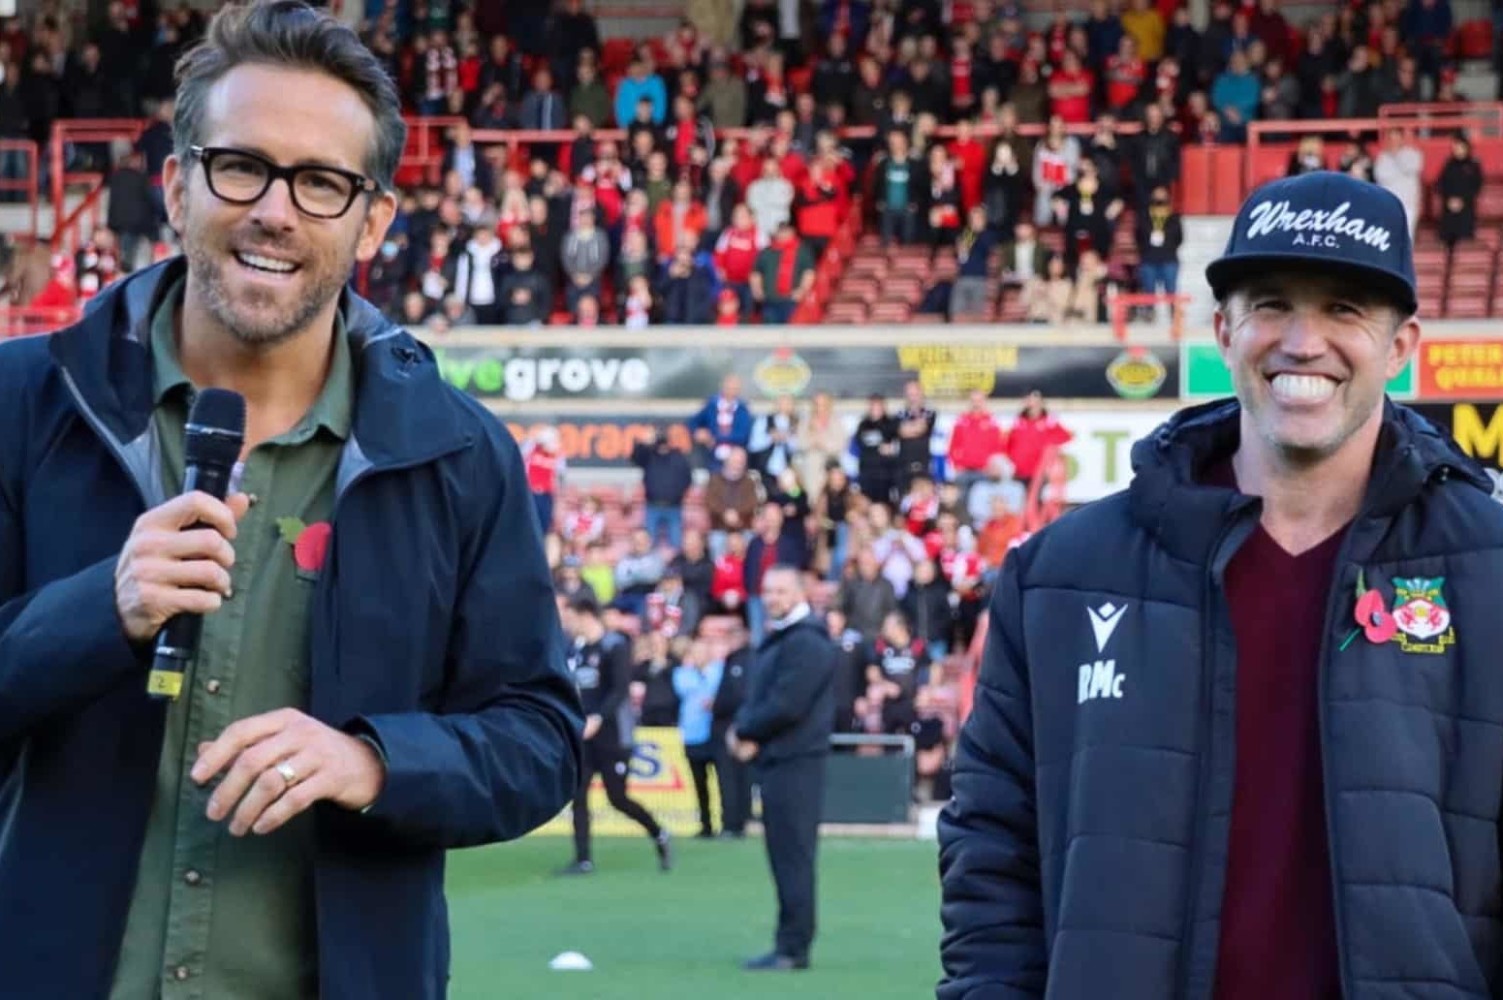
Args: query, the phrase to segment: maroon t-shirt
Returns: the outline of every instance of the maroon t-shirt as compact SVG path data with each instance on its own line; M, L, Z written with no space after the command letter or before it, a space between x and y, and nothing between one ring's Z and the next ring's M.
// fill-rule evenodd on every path
M1289 554L1259 525L1226 568L1225 587L1237 650L1236 768L1215 992L1215 1000L1339 1000L1340 992L1324 799L1318 708L1318 683L1321 638L1335 561L1345 530L1296 557Z

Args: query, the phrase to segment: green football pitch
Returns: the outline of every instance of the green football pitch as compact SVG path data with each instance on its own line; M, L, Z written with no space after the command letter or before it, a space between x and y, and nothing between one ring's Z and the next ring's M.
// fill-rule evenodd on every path
M677 841L674 872L660 873L646 839L599 838L596 842L597 871L591 876L559 878L552 872L571 858L569 841L555 837L531 837L518 843L451 853L447 874L453 942L451 996L457 1000L559 999L570 1000L677 1000L681 998L814 998L846 1000L931 997L938 974L938 890L936 845L912 841L823 839L819 859L819 927L810 972L745 974L739 961L769 950L776 903L761 840L752 836L742 841ZM549 959L564 951L580 951L594 963L593 971L550 971Z

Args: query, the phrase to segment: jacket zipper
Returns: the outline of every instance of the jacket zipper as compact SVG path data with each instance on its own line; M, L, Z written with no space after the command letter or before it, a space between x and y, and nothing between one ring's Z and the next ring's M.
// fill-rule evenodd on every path
M1318 716L1325 820L1333 920L1336 940L1338 980L1341 996L1350 996L1341 888L1332 805L1333 790L1329 760L1328 681L1330 670L1329 638L1335 619L1338 597L1345 589L1344 582L1339 585L1334 581L1329 595L1318 663ZM1343 540L1336 566L1347 567L1353 534L1360 522L1360 515Z
M104 443L132 485L142 503L143 510L150 509L151 505L145 486L139 481L117 438L110 431L84 397L67 366L59 365L59 369L71 395L85 421Z
M1211 769L1211 735L1215 677L1215 629L1212 621L1214 592L1213 584L1214 568L1218 556L1238 522L1234 519L1221 530L1211 550L1211 561L1206 571L1204 582L1203 607L1201 618L1202 644L1206 659L1211 667L1205 678L1200 707L1199 730L1203 750L1198 768L1196 795L1193 805L1195 819L1189 856L1195 860L1188 880L1182 941L1183 952L1180 975L1180 996L1190 998L1190 973L1194 958L1194 933L1197 903L1205 862L1198 859L1199 849L1205 838L1209 818L1204 809Z

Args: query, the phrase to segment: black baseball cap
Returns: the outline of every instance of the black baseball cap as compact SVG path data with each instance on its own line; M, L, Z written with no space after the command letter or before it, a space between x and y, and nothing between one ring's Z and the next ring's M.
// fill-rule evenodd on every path
M1390 298L1408 317L1418 306L1411 240L1404 206L1392 192L1344 173L1317 171L1270 182L1252 193L1239 210L1224 255L1207 267L1207 279L1219 302L1238 284L1273 267L1294 265L1321 272L1347 273Z

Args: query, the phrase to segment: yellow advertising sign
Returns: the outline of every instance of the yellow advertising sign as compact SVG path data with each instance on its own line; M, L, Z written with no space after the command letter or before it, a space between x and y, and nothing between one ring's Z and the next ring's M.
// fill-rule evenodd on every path
M700 825L691 771L679 731L673 727L638 727L635 732L636 741L627 782L627 793L651 812L661 825L676 835L691 836L699 831ZM592 836L644 836L642 829L634 822L612 809L607 800L603 784L596 776L589 791ZM572 810L566 807L561 814L537 830L533 835L572 835ZM710 794L711 815L716 828L720 828L720 809L717 783L712 776Z

